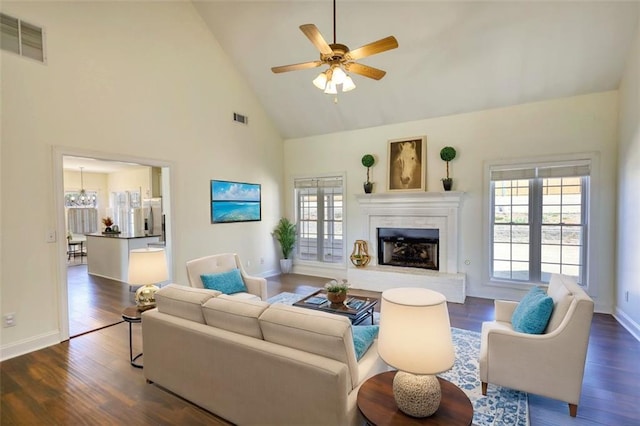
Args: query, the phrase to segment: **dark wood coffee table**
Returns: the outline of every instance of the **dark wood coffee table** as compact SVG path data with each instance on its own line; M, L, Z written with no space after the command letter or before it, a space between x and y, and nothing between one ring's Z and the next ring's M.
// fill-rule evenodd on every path
M373 314L375 306L378 302L378 299L372 298L349 295L343 304L331 304L326 298L326 291L319 290L293 304L294 306L322 311L345 316L349 318L353 325L362 323L365 319L370 318L373 325L374 319Z
M391 425L431 425L454 426L468 426L472 424L473 414L473 408L469 399L463 391L455 385L448 381L438 377L441 386L442 396L439 408L431 417L417 418L406 415L397 408L393 394L392 385L396 371L389 371L373 376L364 383L358 391L357 402L358 407L369 424L378 426Z

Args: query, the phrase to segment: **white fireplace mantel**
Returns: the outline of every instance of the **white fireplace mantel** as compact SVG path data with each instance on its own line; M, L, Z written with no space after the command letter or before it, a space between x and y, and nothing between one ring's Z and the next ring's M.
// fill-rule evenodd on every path
M438 229L440 241L440 272L449 273L457 273L458 261L458 241L459 213L464 192L405 192L399 193L366 194L356 196L363 216L364 230L364 239L368 240L371 248L370 254L377 254L377 229L381 227L390 228L405 228ZM377 264L377 259L373 259L372 264Z
M459 218L464 192L400 192L398 193L363 194L356 196L363 218L363 238L369 242L369 253L372 257L370 264L364 268L350 267L348 273L349 279L355 287L379 291L398 286L420 286L442 292L449 301L463 303L465 296L465 275L458 273L459 229ZM377 228L398 228L439 229L439 271L429 271L413 268L401 268L377 264Z

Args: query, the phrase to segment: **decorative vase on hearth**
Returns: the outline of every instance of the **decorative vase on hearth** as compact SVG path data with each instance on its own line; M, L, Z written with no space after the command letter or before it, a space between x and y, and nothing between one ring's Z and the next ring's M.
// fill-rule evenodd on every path
M354 243L354 248L352 253L350 257L351 262L357 267L364 267L370 262L371 258L368 252L367 242L363 240L356 240Z

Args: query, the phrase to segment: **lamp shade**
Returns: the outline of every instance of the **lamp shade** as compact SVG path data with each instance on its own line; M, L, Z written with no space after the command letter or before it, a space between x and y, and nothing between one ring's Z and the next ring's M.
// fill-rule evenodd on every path
M397 288L384 291L382 297L380 316L380 327L378 339L378 352L382 359L388 364L393 367L406 372L422 375L430 375L437 374L450 369L453 365L455 358L448 312L445 296L440 293L430 290L418 288Z
M342 85L342 90L343 92L347 92L352 90L356 88L356 86L350 76L346 76Z
M128 283L134 285L143 285L160 283L168 279L168 271L165 250L161 248L146 248L142 249L137 249L129 251L129 260Z
M313 84L318 88L324 91L327 83L327 76L325 72L321 72L313 81Z

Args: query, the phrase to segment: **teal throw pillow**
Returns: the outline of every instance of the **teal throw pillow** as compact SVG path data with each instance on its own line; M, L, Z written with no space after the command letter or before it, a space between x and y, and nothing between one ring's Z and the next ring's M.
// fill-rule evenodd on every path
M515 331L531 334L542 334L546 328L554 307L553 299L540 287L535 287L531 289L519 303L512 316L512 325Z
M356 359L359 360L364 354L372 344L378 335L379 327L378 325L369 325L365 326L353 326L352 329L353 340L356 354Z
M232 294L240 292L246 292L247 289L242 279L239 269L234 269L222 273L201 275L203 286L208 289L217 290L225 294Z

